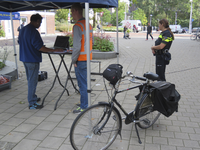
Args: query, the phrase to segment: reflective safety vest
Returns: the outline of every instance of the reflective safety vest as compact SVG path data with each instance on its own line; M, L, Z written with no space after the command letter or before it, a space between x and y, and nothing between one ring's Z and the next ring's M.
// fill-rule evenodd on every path
M85 20L79 20L81 21L77 21L75 25L79 26L81 28L82 34L81 47L80 54L77 60L80 61L87 61L87 57L86 46L86 40L85 42L86 36L86 29ZM90 39L90 60L92 60L92 47L93 37L92 39L93 33L92 34L93 30L93 29L91 25L89 23L89 29L90 29L89 33Z
M173 37L172 36L170 37L165 38L161 33L159 36L159 38L160 38L164 41L168 42L172 42L173 41Z

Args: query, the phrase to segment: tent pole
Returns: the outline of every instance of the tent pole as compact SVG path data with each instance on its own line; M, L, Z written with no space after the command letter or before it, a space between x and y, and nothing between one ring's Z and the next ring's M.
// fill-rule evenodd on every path
M12 34L13 40L14 52L15 60L17 75L17 80L18 78L18 68L17 59L16 48L15 41L14 30L13 23L12 12L10 12L10 16L12 29Z
M89 3L85 3L85 11L86 27L86 45L87 61L87 87L88 91L91 91L91 79L90 74L91 70L90 63L90 39L89 30L90 32L89 27ZM91 101L90 92L88 92L88 106L92 105L91 104Z
M119 45L118 32L118 6L116 9L116 21L117 31L116 35L117 34L116 36L117 38L116 42L117 40L117 64L119 64Z
M89 27L89 3L85 3L85 11L86 27L86 45L87 61L87 83L88 99L88 108L91 104L91 79L90 74L91 70L90 63L90 37L89 33L90 35L89 30L90 32ZM91 117L91 112L90 110L88 119L89 125L89 127L92 128L91 118L92 116ZM91 131L89 131L88 136L89 139L92 134Z

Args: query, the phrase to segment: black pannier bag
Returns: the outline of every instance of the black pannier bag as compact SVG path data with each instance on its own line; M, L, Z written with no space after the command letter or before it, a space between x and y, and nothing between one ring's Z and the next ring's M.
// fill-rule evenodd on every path
M180 95L176 90L175 87L175 85L168 82L162 81L158 81L160 82L151 83L150 86L154 89L151 96L154 106L153 106L155 111L156 110L163 114L164 116L168 117L172 115L175 111L178 112L178 103L180 99L181 96Z
M119 64L112 64L110 65L105 69L103 73L103 77L109 81L110 81L110 84L115 85L120 78L121 78L123 70L122 72L122 70L123 66Z

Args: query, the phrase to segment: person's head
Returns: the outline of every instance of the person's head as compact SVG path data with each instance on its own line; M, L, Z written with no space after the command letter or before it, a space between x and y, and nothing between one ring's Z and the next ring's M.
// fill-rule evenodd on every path
M150 23L148 23L148 26L150 26Z
M174 40L174 35L169 27L169 23L167 19L163 19L159 21L159 28L161 31L168 30L169 30L173 37Z
M72 16L74 20L78 20L82 18L83 16L83 9L80 3L74 3L71 8L71 10Z
M38 14L33 14L30 19L31 23L31 24L35 26L35 28L39 28L41 24L42 20L42 16L41 15L37 13Z

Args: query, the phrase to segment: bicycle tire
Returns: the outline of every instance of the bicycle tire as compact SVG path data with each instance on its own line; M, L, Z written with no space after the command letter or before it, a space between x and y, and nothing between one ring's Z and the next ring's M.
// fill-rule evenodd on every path
M196 35L194 34L190 36L191 41L192 40L196 40Z
M161 114L157 111L153 110L153 104L151 99L147 93L145 93L142 98L141 101L138 105L138 109L136 109L136 118L139 118L140 122L138 124L139 127L143 129L146 129L150 127L156 122L160 115Z
M83 112L79 115L77 117L73 123L70 132L70 140L72 147L76 150L80 150L78 149L85 150L99 150L99 149L103 150L108 148L114 141L121 130L121 115L120 115L118 110L114 107L111 113L111 115L108 121L104 127L100 132L101 133L95 133L101 126L105 121L107 117L109 109L111 108L109 104L103 104L99 104L93 105L89 107ZM103 115L105 115L104 119L101 121ZM89 119L89 115L93 116L91 117L93 118ZM88 134L91 133L91 135Z

